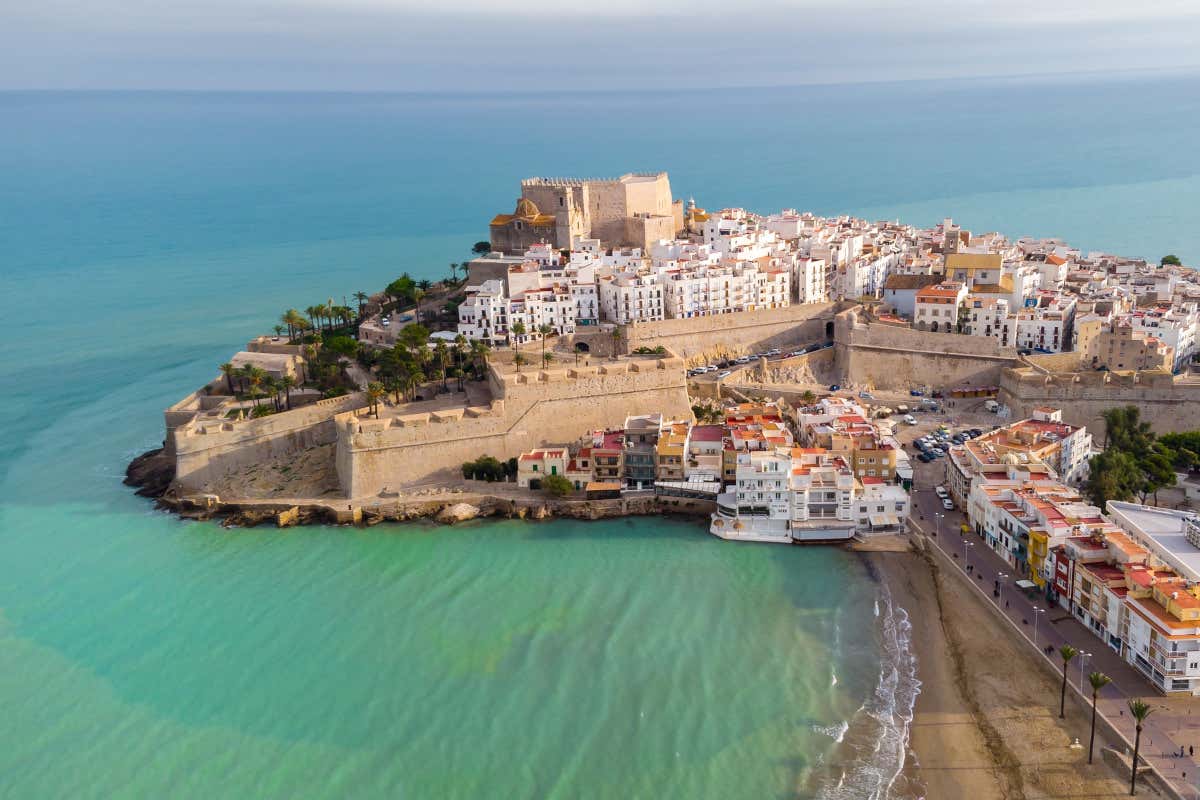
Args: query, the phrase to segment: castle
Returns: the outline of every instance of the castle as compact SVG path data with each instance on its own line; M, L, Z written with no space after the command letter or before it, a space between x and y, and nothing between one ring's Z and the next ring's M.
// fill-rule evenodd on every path
M673 201L667 172L652 173L630 173L611 179L533 178L521 181L521 194L512 213L496 215L490 223L490 237L493 250L505 253L524 253L531 245L546 242L557 248L569 248L576 238L597 239L607 246L648 248L651 243L663 239L673 239L684 227L684 211L682 201Z

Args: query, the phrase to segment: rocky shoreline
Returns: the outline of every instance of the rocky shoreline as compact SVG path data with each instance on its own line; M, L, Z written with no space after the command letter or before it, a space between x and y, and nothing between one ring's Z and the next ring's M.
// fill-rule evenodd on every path
M431 521L449 525L482 518L535 520L564 519L593 520L668 514L707 518L714 509L712 503L675 498L662 498L647 494L617 499L591 500L547 497L533 491L519 497L459 490L424 493L358 505L341 500L323 499L303 502L263 499L224 499L212 494L180 496L172 485L174 474L173 462L158 448L138 456L128 466L124 483L137 488L137 495L155 499L157 507L191 520L219 520L224 527L252 527L267 524L283 527L326 524L370 526L385 522Z

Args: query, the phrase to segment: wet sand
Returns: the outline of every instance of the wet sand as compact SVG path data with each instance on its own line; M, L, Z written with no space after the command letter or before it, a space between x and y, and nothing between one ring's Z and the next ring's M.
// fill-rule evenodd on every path
M1059 688L1056 678L985 608L979 594L968 589L957 575L942 575L924 555L888 552L864 554L889 587L895 603L908 611L921 684L909 739L912 757L905 769L913 797L922 792L927 799L962 798L977 800L1028 798L1100 798L1128 796L1127 776L1107 765L1099 755L1102 739L1098 733L1096 764L1088 766L1086 749L1070 749L1074 736L1086 745L1090 725L1086 709L1068 700L1067 720L1057 719ZM1140 784L1138 797L1162 797L1148 785Z

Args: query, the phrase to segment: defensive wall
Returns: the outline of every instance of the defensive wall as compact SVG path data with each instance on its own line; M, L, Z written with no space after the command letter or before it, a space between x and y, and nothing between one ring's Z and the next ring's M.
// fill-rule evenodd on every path
M349 410L336 416L337 470L342 489L350 497L361 498L406 485L452 476L463 463L487 454L503 459L539 446L572 442L594 429L620 427L628 415L661 412L666 418L691 419L683 362L676 356L650 357L513 373L489 364L489 379L494 400L487 406L375 418L362 409Z
M228 397L205 397L202 389L165 411L169 447L173 448L176 466L176 485L186 491L200 491L229 473L276 458L298 453L310 447L333 443L336 439L335 414L366 406L367 401L363 392L327 399L284 413L258 418L234 420L224 418L219 411L211 408Z
M834 302L787 306L783 308L647 322L633 323L625 327L623 346L630 352L637 348L663 346L688 361L702 361L714 356L739 355L778 347L782 349L795 345L814 344L828 339L826 328L833 323Z
M994 339L949 333L933 333L886 325L870 324L862 320L854 309L837 314L834 327L835 357L841 384L866 385L881 389L902 389L917 385L930 385L943 387L999 385L1002 371L1017 362L1016 349L1001 347Z
M1030 360L1023 360L1019 366L1004 370L999 381L999 402L1011 408L1011 419L1028 417L1037 406L1050 406L1062 409L1064 422L1086 426L1098 442L1104 442L1103 412L1114 407L1132 405L1138 407L1141 419L1148 422L1157 433L1162 433L1200 429L1200 382L1175 377L1163 371L1131 372L1114 372L1087 370L1068 372L1053 372Z

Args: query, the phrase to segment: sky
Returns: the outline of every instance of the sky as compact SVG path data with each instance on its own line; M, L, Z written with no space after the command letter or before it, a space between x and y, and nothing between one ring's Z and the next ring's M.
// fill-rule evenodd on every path
M0 0L0 89L188 89L201 90L512 91L701 88L1188 68L1200 65L1200 2L1195 0L913 0L891 2L863 0L558 0L440 0L434 3L403 0Z

